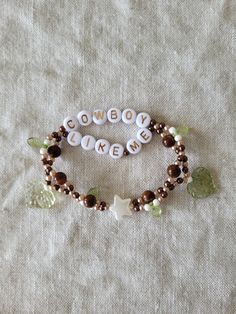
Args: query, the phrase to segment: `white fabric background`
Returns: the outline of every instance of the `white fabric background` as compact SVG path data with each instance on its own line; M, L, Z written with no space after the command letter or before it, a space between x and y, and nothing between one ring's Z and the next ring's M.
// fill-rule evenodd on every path
M207 313L236 313L235 232L235 165L234 144L235 110L233 94L233 80L235 53L233 41L236 22L236 6L234 1L222 0L157 1L147 0L68 0L0 0L0 105L1 113L0 134L1 156L0 267L0 313L77 313L100 314ZM165 212L160 220L155 220L147 213L136 214L118 224L110 212L102 213L84 209L70 199L63 198L52 211L25 207L24 196L25 184L42 178L39 156L26 145L26 139L31 136L43 137L58 127L66 115L78 113L80 109L108 108L112 106L148 111L159 121L163 120L172 125L187 124L192 128L187 144L191 168L201 165L208 167L215 175L220 192L206 200L194 201L185 190L173 192L163 208ZM118 161L76 148L66 150L60 166L81 191L86 192L90 186L101 185L103 197L111 201L115 192L124 197L134 197L147 188L155 189L164 181L167 164L175 158L155 140L143 149L140 155ZM137 130L121 125L107 128L89 128L86 132L124 143Z

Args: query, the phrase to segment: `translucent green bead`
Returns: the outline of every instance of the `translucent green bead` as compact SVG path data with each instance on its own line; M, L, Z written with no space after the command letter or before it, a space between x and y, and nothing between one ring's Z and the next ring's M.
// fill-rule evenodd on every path
M26 187L25 193L25 197L27 206L32 207L51 208L54 204L56 200L54 195L52 191L48 190L44 183L36 181L31 183Z
M42 208L50 208L54 205L55 201L56 200L54 195L52 191L44 189L44 190L39 193L36 198L37 204Z
M214 180L209 170L203 167L199 167L195 169L194 169L192 173L192 177L193 181L187 185L187 191L195 198L204 198L216 192L216 186L214 182Z
M186 136L189 132L189 127L182 125L178 126L176 129L176 133L182 136Z
M162 211L161 207L157 206L151 206L151 210L150 211L154 218L159 218L161 215Z

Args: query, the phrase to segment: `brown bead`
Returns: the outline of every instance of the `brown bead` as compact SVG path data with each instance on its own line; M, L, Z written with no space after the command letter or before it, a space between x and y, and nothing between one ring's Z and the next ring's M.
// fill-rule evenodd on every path
M58 191L60 187L59 185L55 184L54 187L56 191Z
M160 128L164 129L165 125L165 123L164 122L160 122L159 124L159 128Z
M183 173L186 173L184 174L188 173L189 170L188 167L183 167L182 169Z
M70 191L68 190L70 189L64 189L63 193L64 191L64 194L68 195Z
M178 154L180 153L178 152L180 152L178 147L175 148L175 153Z
M171 182L169 181L165 181L164 186L168 188L171 186Z
M57 145L53 145L48 148L48 153L51 157L56 158L60 156L61 154L61 150L59 146Z
M163 187L160 187L157 189L157 193L160 194L163 192Z
M168 175L172 178L176 178L181 174L181 170L178 165L173 164L169 166L168 165L167 171Z
M155 119L151 119L150 124L150 126L153 126L157 123Z
M168 195L169 194L165 191L164 190L161 194L162 199L163 198L166 198Z
M171 135L167 135L163 137L162 142L165 147L171 147L175 145L175 140L173 136Z
M56 139L57 142L60 142L62 140L61 136L58 136Z
M70 132L66 131L63 133L63 137L67 138L69 133Z
M54 132L51 134L52 138L57 138L58 137L58 133L56 132Z
M156 129L157 134L162 134L164 130L164 129L157 126Z
M148 203L152 202L155 198L155 196L154 192L150 191L151 190L147 190L143 192L141 196L144 202L144 203Z
M84 202L84 206L90 208L95 206L96 204L96 197L94 195L90 194L88 195L86 195L83 201Z
M60 126L59 131L63 133L66 131L65 127L64 126Z
M182 184L184 180L182 180L184 179L180 177L179 178L178 177L176 181L178 184Z
M51 185L51 181L47 181L46 179L46 184L49 185Z
M130 154L128 150L125 148L124 151L123 155L126 156L128 156Z
M98 203L98 206L96 208L97 210L104 211L106 208L106 202L102 201L101 201L99 205Z
M175 185L173 184L171 184L169 188L170 192L171 191L175 189Z
M183 162L187 162L188 160L187 156L185 155L179 155L177 158L177 160Z
M185 146L182 144L178 146L179 151L182 152L185 150Z
M72 198L78 199L80 195L78 192L73 192L72 196L74 197Z
M67 177L65 173L61 172L57 172L55 175L55 178L58 184L61 185L65 184L67 181Z
M73 191L74 190L74 186L73 185L69 185L69 187L68 187L70 191Z
M149 131L154 132L155 130L154 126L150 125L148 128Z

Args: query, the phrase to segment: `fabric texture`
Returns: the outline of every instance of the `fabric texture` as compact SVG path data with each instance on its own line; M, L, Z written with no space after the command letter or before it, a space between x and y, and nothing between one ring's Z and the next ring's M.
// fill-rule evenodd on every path
M233 76L235 68L235 43L236 5L234 0L145 1L137 0L20 0L0 0L0 137L1 153L0 157L1 193L0 230L0 314L20 313L152 314L156 313L167 314L231 314L236 313L235 180L235 96L233 92ZM59 127L66 116L75 115L82 109L108 109L113 106L149 112L156 119L174 126L185 124L191 127L190 135L185 139L191 170L200 165L209 168L216 178L219 192L208 199L194 200L183 187L175 190L163 205L164 212L159 221L146 212L135 214L118 223L110 212L98 212L83 208L65 195L51 211L25 206L24 192L28 183L44 178L38 155L26 145L26 138L33 136L44 137ZM155 189L163 184L168 164L174 160L175 154L164 148L157 137L144 147L139 155L115 161L108 157L84 151L80 148L66 148L58 168L67 173L71 181L83 192L94 186L101 186L102 197L111 203L115 193L125 198L137 196L146 189ZM83 128L82 133L106 138L113 143L117 141L123 143L136 134L137 128L120 125Z

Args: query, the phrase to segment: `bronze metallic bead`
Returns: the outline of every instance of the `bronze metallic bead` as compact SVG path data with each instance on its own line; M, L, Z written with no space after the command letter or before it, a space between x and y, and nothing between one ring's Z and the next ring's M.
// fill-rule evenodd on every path
M182 184L184 180L182 180L184 179L180 177L179 178L178 177L176 181L178 184Z
M58 191L60 187L60 186L56 184L53 186L56 191Z
M179 151L182 152L185 150L185 146L182 144L178 146Z
M144 203L146 204L151 202L155 199L155 195L154 192L150 191L151 190L147 190L142 193L141 198L142 198Z
M73 192L72 197L76 199L78 199L80 195L78 192Z
M168 175L172 178L176 178L181 174L181 170L179 166L174 164L173 164L169 166L168 165L167 171Z
M63 137L67 138L69 133L70 132L66 131L63 133Z
M55 178L58 184L61 185L65 184L67 180L67 177L65 173L61 172L57 172L55 175Z
M64 191L64 194L68 195L70 191L68 190L70 189L64 189L63 193Z
M161 194L162 199L163 198L166 198L168 195L169 194L165 191L164 190Z
M57 142L60 142L62 140L61 136L58 136L56 139Z
M58 136L58 132L54 132L51 134L52 138L57 138Z
M163 192L163 187L160 187L157 189L157 193L160 194Z
M153 126L157 123L155 119L151 119L150 124L150 126Z
M74 190L74 186L71 184L72 185L68 185L70 186L68 187L70 191L73 191Z
M189 170L188 167L183 167L182 169L183 173L186 173L184 174L188 173Z
M59 131L63 133L66 131L65 127L64 126L60 126Z
M173 136L171 135L165 135L162 140L162 142L164 146L169 148L170 147L174 146L175 144L175 140Z
M157 134L162 134L164 130L163 128L157 127L156 130Z
M98 210L103 211L106 209L106 202L102 201L96 206L97 211Z
M60 156L61 154L61 148L57 145L53 145L48 148L48 153L51 157L56 158Z
M88 195L86 195L83 201L84 202L84 206L90 208L94 207L96 204L96 197L94 195L90 194Z
M185 155L179 155L177 159L179 161L183 162L187 162L188 161L188 157Z
M150 125L148 128L149 131L154 132L155 130L154 126Z
M126 149L125 147L123 155L126 156L128 156L130 154L128 150L127 151L127 147Z

